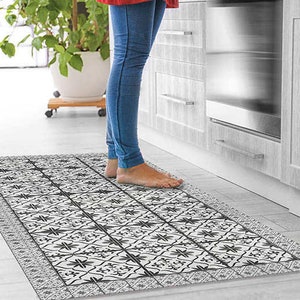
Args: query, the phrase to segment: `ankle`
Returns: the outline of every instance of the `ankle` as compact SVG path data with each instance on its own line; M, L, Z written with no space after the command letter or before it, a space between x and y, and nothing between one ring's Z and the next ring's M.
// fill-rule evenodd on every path
M106 177L116 177L116 174L118 166L118 159L108 159L107 162L105 169L104 174Z
M125 175L129 175L133 173L135 173L135 171L139 170L144 167L142 166L146 164L144 163L131 167L127 168L124 168L118 167L117 171L117 175L121 175L119 176Z
M131 173L132 169L133 168L122 168L118 167L117 170L117 176L121 176L124 175Z

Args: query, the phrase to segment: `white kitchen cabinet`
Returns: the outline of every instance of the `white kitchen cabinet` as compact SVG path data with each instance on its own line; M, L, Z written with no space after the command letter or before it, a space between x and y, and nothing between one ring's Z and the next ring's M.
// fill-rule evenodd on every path
M280 178L280 143L276 141L241 130L209 121L208 124L208 150L221 156L228 160L232 161L236 163L258 171L273 177L276 178Z
M205 87L204 85L205 71L203 67L198 65L174 61L157 59L153 59L150 85L151 106L153 119L153 127L161 132L166 133L179 139L189 143L204 147L206 146L206 134L205 130L206 126L205 103Z
M164 16L151 53L152 57L169 60L187 62L193 64L198 64L203 65L205 62L205 30L206 2L197 2L185 3L181 2L178 9L167 9Z
M205 24L206 2L199 1L197 2L182 2L179 9L167 9L165 14L147 64L144 71L141 90L139 113L139 122L148 125L162 133L174 136L182 141L206 148L206 131L205 82Z
M282 169L281 180L285 183L300 189L300 0L290 0L284 1L283 38L283 51L282 78L283 82L282 87L282 136L281 140L282 146L282 153L281 157Z

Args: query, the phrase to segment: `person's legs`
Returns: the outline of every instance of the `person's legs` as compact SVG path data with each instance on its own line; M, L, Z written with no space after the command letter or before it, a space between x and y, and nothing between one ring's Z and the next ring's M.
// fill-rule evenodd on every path
M151 44L151 48L154 42L158 31L164 14L166 5L165 1L156 1L156 3L154 15L152 31Z
M143 162L138 146L137 137L137 110L142 69L150 51L149 45L150 41L152 46L152 34L156 0L151 3L144 3L139 5L121 6L111 6L110 9L112 21L115 45L114 52L114 60L108 85L107 98L107 128L106 141L108 148L108 162L105 172L106 176L115 178L119 161L121 166L127 165L122 162L121 156L119 160L115 148L119 148L119 155L123 155L127 152L127 158L133 159L130 163L135 164ZM121 131L124 126L121 126L124 120L119 120L119 113L128 119L127 126L132 125L128 129L130 136L123 136L127 133ZM124 63L131 57L131 74L128 78L127 64ZM120 86L130 87L130 96ZM136 39L139 43L140 38L141 45L135 49ZM122 140L128 140L124 148L121 144ZM127 110L123 111L123 105L119 104L124 104ZM132 144L126 149L129 142ZM163 16L164 8L161 13ZM138 55L139 59L135 59ZM113 117L109 117L112 113ZM141 19L144 15L145 18Z
M110 177L114 176L116 172L116 168L119 167L117 181L125 183L132 183L150 186L163 186L167 187L179 185L180 183L163 174L156 171L145 164L138 145L137 130L138 103L140 91L140 86L143 69L149 54L163 15L165 8L165 2L161 0L155 0L134 5L112 6L110 8L114 37L114 58L107 90L107 118L108 122L107 127L108 163L106 170L106 175ZM140 170L145 177L141 180L141 174L136 174ZM135 175L139 176L137 183ZM152 182L155 176L157 182ZM135 170L135 174L128 172Z
M144 162L138 145L137 130L138 101L139 97L142 72L151 48L153 25L156 1L152 1L134 5L112 6L110 8L114 37L114 58L107 90L108 130L108 136L107 141L109 158L118 158L118 166L124 168L128 168L140 164Z
M109 111L107 111L107 126L106 141L108 148L108 156L109 162L106 168L106 175L109 177L114 177L116 176L116 172L118 165L118 158L115 150L115 146L112 134L111 122L110 117ZM162 19L164 14L166 3L165 5L165 1L159 0L161 1L154 1L156 5L155 4L154 14L148 15L154 17L150 19L154 21L147 24L149 24L149 28L151 28L151 24L152 22L152 28L151 43L149 51L151 50L153 44L160 25Z
M118 158L115 150L115 146L112 133L111 123L109 111L107 111L107 126L106 141L108 148L108 159L110 160L108 165L106 169L106 175L109 177L115 177L118 164ZM147 14L151 17L152 22L148 22L149 27L151 30L151 24L152 26L152 34L150 38L151 42L150 48L149 51L150 52L164 14L166 4L165 1L159 0L161 1L154 1L155 5L154 13L153 15L153 10L151 10L151 14ZM117 67L117 72L119 71Z

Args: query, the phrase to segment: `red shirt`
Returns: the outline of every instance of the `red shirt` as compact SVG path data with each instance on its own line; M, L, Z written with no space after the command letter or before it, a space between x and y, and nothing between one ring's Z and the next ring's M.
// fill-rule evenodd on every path
M149 1L153 1L151 0L96 0L99 2L110 5L118 5L135 4ZM167 5L166 7L169 8L178 8L179 6L178 0L163 0L165 1Z

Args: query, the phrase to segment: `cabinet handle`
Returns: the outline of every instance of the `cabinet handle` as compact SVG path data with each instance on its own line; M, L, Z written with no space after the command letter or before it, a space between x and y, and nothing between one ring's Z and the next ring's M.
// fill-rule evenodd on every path
M161 96L167 100L177 103L187 105L194 105L194 101L191 101L180 98L174 97L167 94L161 94Z
M264 154L258 153L254 153L244 150L240 149L226 143L225 140L216 140L215 143L216 144L224 148L234 151L251 158L254 159L262 159L264 158Z
M161 30L160 33L168 35L192 35L192 31L188 31L172 30Z

